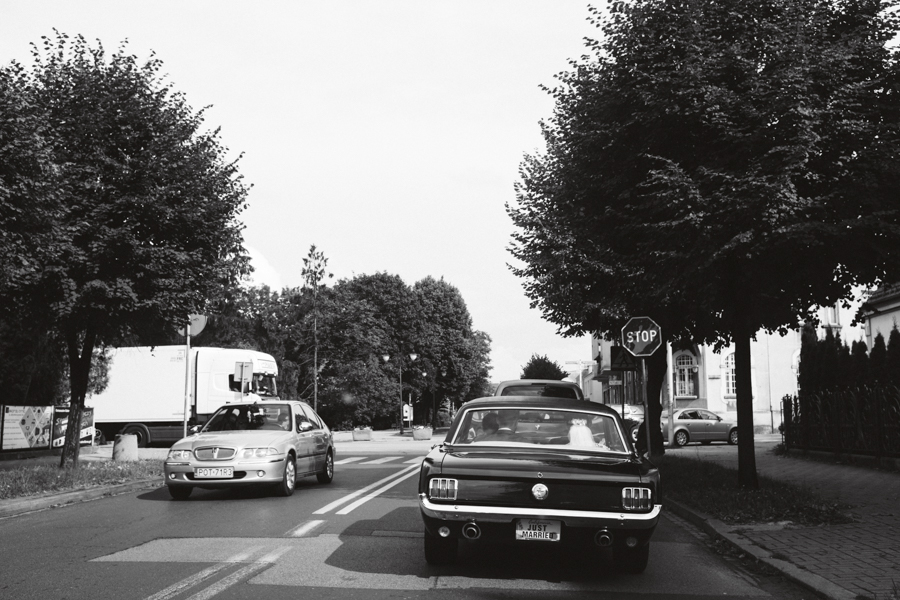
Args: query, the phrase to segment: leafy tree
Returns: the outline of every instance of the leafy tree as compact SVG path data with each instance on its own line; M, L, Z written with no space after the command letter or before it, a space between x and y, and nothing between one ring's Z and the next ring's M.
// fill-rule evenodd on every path
M561 380L568 376L559 364L549 359L546 355L540 356L534 353L529 360L524 366L520 377L523 379L536 379Z
M742 487L758 488L754 456L750 342L759 329L784 332L812 315L810 306L829 305L850 296L853 285L900 279L900 198L896 194L900 172L895 156L900 140L900 98L896 54L885 45L898 31L897 19L877 1L761 0L733 3L633 0L612 3L609 15L593 12L603 40L587 44L592 54L573 65L551 92L556 102L553 118L542 125L547 151L523 161L516 205L508 209L517 227L511 252L525 265L512 271L523 278L530 300L567 335L597 331L612 338L628 316L650 315L669 339L735 347L739 446L739 481ZM651 453L662 452L662 434L656 427L665 358L650 359Z
M201 132L203 112L194 112L160 75L161 61L154 57L142 64L122 47L109 57L99 42L93 47L82 38L57 33L55 39L44 38L42 48L34 47L34 66L21 76L22 91L45 123L43 135L59 182L57 193L41 197L52 206L52 233L37 268L44 274L43 293L32 298L50 330L64 345L71 387L70 420L79 421L89 383L91 359L97 349L168 331L194 313L202 313L210 301L222 295L248 267L237 216L246 204L247 188L219 140L219 131ZM69 427L60 466L78 465L78 427Z
M323 252L317 250L315 245L311 245L308 256L303 259L302 275L304 279L304 288L311 295L313 308L312 313L312 322L313 355L312 368L313 390L313 406L317 411L318 405L318 372L319 372L317 327L319 314L318 307L318 295L323 286L322 282L326 277L331 279L332 273L325 273L328 261Z
M892 329L889 335L886 351L885 366L885 374L887 382L891 383L895 385L900 384L900 331L895 325Z
M887 350L884 338L882 334L878 333L873 341L873 346L869 354L869 382L873 384L878 384L886 382Z
M851 385L855 387L861 387L866 384L868 377L868 350L866 344L861 339L853 342L851 349L850 370L850 377Z

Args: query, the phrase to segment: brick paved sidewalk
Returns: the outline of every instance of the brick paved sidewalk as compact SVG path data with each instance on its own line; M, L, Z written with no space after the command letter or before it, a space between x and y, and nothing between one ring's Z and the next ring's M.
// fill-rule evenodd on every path
M848 597L868 598L876 600L900 600L895 590L900 591L900 473L885 470L807 459L797 452L787 456L776 456L772 451L777 442L769 441L756 442L756 462L758 475L809 487L823 499L852 505L850 512L856 522L844 525L812 527L788 526L782 529L751 529L733 528L736 533L780 558L819 576L848 591ZM690 447L670 451L677 455L712 461L737 469L737 447Z

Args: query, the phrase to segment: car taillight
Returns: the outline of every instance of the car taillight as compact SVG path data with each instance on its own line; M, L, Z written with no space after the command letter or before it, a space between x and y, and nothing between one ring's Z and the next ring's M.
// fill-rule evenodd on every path
M639 510L651 508L651 490L648 488L623 488L622 495L622 505L625 510Z
M450 500L455 500L457 495L458 482L454 479L440 478L433 478L430 483L429 496L431 499Z

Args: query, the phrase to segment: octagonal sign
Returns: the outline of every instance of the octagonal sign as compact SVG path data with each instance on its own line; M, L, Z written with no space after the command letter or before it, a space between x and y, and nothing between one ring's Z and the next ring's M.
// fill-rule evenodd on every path
M662 339L660 326L648 317L632 317L622 329L622 344L630 353L636 357L645 357L650 356L660 347Z

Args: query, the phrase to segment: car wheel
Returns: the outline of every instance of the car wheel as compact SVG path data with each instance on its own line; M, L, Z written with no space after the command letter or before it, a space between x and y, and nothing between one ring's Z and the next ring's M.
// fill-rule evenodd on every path
M639 574L644 572L649 562L649 555L650 543L644 545L633 549L623 549L620 553L619 558L623 568L627 572L633 574Z
M288 497L292 495L294 491L296 480L296 465L293 455L288 455L285 464L282 480L277 487L278 494L281 496Z
M674 439L677 446L682 447L689 443L689 437L686 431L682 430L675 432Z
M171 496L175 500L185 500L189 498L192 492L193 487L187 486L168 486L168 490Z
M641 425L636 425L632 427L631 432L631 436L633 443L637 443L640 426Z
M424 546L426 562L432 565L442 565L455 563L457 558L458 548L458 542L456 538L450 537L444 538L430 534L426 531L424 537Z
M736 445L738 442L738 432L736 428L733 428L729 433L728 439L728 443L732 445Z
M321 471L317 473L317 479L320 483L327 484L333 480L334 472L334 461L332 452L328 451L326 455L323 467Z

